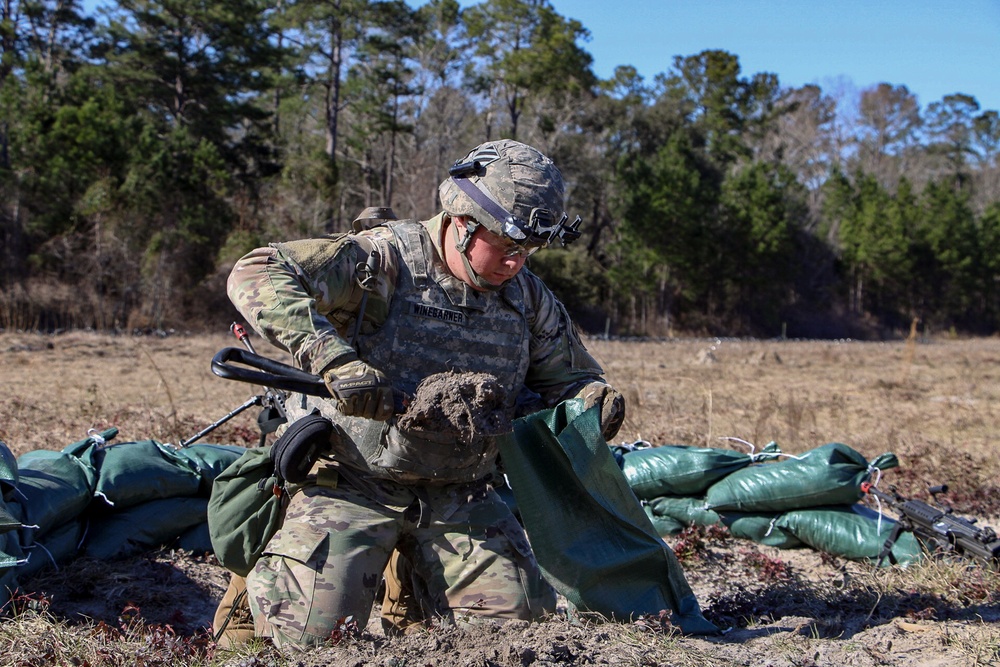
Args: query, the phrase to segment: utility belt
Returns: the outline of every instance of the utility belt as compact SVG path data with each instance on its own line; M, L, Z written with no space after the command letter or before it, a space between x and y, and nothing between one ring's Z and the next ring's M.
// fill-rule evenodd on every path
M305 483L295 490L312 485L329 489L350 489L391 510L406 513L418 527L427 527L435 513L440 512L439 518L444 519L459 505L464 505L467 498L484 497L491 485L492 478L488 477L466 483L458 483L445 487L441 485L413 484L402 485L390 481L374 478L367 471L360 471L328 457L318 461L314 464Z

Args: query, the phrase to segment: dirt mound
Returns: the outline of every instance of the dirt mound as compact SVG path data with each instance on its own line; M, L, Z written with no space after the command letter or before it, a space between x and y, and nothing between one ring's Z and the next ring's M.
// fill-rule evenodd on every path
M401 430L424 432L456 437L462 444L470 444L478 438L501 435L512 430L511 420L506 408L507 392L495 377L486 373L467 373L445 372L429 376L421 382L405 413L399 417L397 424Z

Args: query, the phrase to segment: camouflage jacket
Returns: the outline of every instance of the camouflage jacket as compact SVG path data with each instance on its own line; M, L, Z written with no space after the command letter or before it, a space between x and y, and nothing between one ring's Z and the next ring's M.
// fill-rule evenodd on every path
M403 257L396 248L395 236L387 224L357 233L274 244L252 251L237 262L229 278L228 293L231 300L252 327L269 342L292 354L296 366L319 375L326 369L358 357L357 346L350 344L356 332L363 338L377 330L386 321ZM602 380L603 371L580 340L564 307L539 278L525 268L513 280L523 295L524 315L530 334L528 368L524 383L526 388L538 394L546 407L576 394L583 385ZM475 308L483 300L504 298L504 292L479 292L455 278L448 278L441 283L457 311ZM418 225L428 235L436 254L432 261L444 272L441 248L445 216L441 215L421 223L401 221L389 225ZM356 320L366 291L361 284L373 249L378 249L376 278L370 282L361 325ZM392 378L394 369L383 367L382 371Z

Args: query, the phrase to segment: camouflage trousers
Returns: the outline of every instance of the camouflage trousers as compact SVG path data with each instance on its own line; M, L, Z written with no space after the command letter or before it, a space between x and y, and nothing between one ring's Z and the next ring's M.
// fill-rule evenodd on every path
M280 647L307 647L321 644L349 618L361 628L366 627L385 567L396 548L410 562L415 582L419 582L422 618L440 622L472 623L481 618L531 620L555 609L555 592L542 578L523 531L509 509L492 489L484 486L464 498L462 503L416 502L405 508L391 508L372 500L350 485L331 486L307 485L292 498L283 523L246 581L257 636L270 637Z

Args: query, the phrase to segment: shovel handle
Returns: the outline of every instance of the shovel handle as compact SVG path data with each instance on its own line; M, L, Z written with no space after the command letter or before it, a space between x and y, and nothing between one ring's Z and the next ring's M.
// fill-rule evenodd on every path
M228 347L219 351L213 358L211 364L212 372L219 377L324 398L330 398L331 394L322 379L318 376L240 348Z

